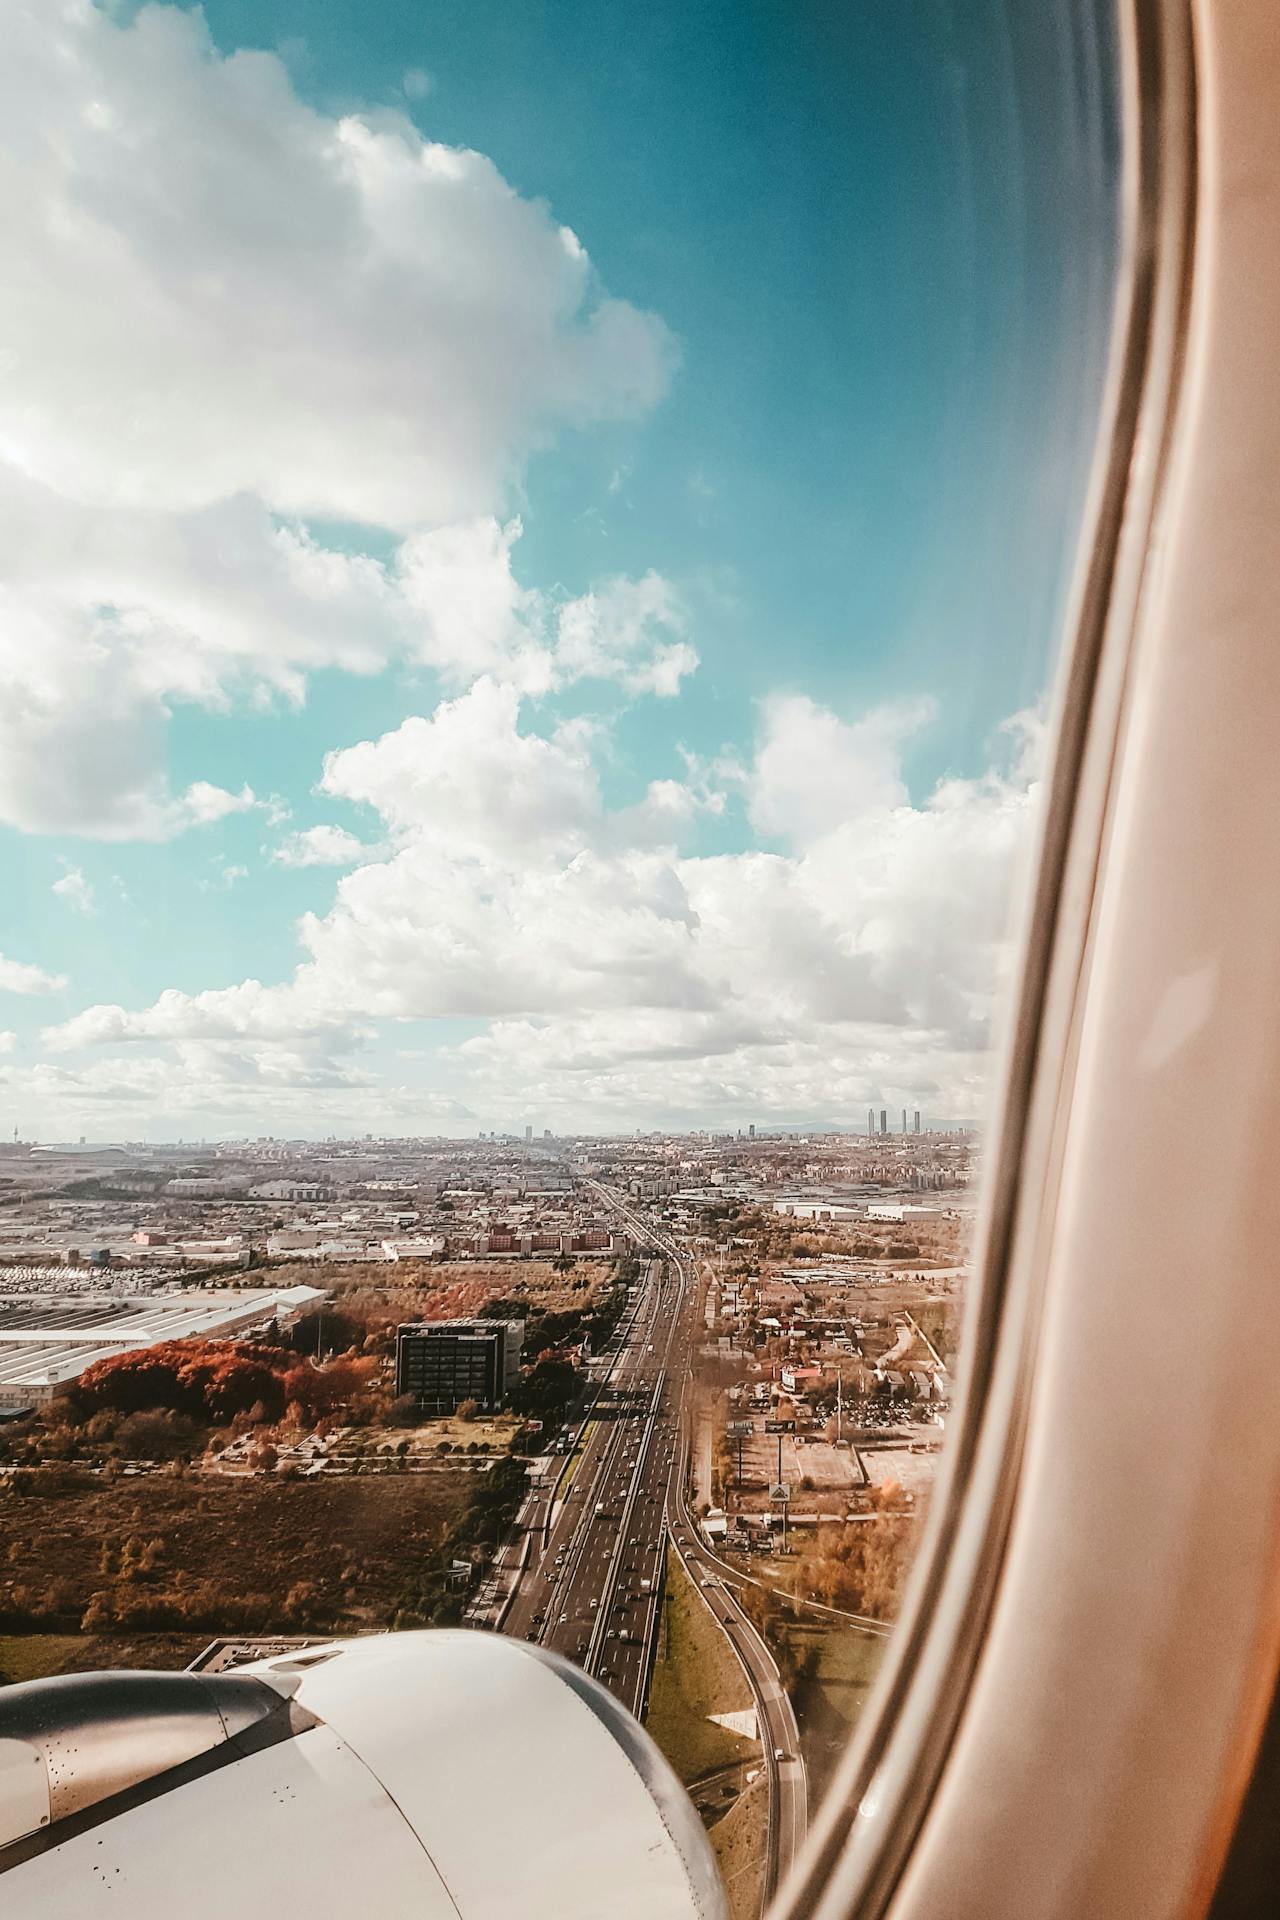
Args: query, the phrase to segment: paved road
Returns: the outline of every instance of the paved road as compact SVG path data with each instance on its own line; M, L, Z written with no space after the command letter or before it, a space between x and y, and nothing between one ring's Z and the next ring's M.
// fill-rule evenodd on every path
M596 1190L653 1251L632 1307L622 1324L595 1404L584 1423L580 1447L562 1475L553 1469L530 1493L476 1617L562 1652L599 1677L636 1716L642 1718L654 1660L667 1538L671 1537L694 1584L748 1677L754 1695L770 1792L766 1898L785 1875L806 1834L807 1786L792 1707L770 1653L724 1576L725 1568L705 1549L687 1505L693 1362L701 1328L694 1263L668 1235L611 1188Z
M723 1564L706 1548L687 1505L687 1465L692 1444L692 1336L680 1382L677 1453L683 1470L672 1478L668 1495L668 1520L676 1549L716 1623L725 1636L747 1675L755 1700L769 1784L769 1829L765 1897L766 1903L788 1871L808 1832L807 1777L800 1751L795 1714L771 1654L724 1576ZM626 1219L685 1274L685 1290L696 1308L696 1288L692 1259L660 1229L630 1211L618 1196L606 1193Z
M593 1388L568 1457L549 1455L534 1463L530 1490L496 1559L491 1574L467 1610L468 1622L533 1639L543 1639L551 1591L558 1583L557 1555L573 1542L616 1426L627 1417L638 1386L633 1378L639 1346L648 1344L638 1335L653 1311L653 1288L658 1284L661 1262L647 1261L639 1284L609 1343L592 1361Z
M581 1452L572 1457L556 1498L548 1488L537 1493L522 1512L523 1545L508 1544L507 1553L522 1556L518 1585L503 1622L504 1631L540 1641L597 1674L633 1713L642 1713L650 1677L660 1598L666 1489L677 1462L676 1409L668 1382L670 1363L681 1342L684 1276L662 1257L648 1261L633 1315L617 1347L611 1370L585 1423Z

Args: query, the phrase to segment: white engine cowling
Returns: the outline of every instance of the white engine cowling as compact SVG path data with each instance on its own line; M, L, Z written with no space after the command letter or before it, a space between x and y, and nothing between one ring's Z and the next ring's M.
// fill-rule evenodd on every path
M721 1920L726 1909L713 1857L699 1818L670 1768L643 1730L600 1685L553 1654L500 1636L444 1630L337 1641L241 1668L232 1674L111 1674L33 1683L0 1691L0 1900L8 1920L66 1920L101 1909L104 1894L133 1920L226 1920L226 1914L394 1920L578 1920Z

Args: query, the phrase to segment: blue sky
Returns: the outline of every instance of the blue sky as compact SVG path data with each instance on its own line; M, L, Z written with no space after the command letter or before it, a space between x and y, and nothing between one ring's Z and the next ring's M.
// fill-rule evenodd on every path
M76 57L60 68L16 27L10 181L26 180L10 392L0 403L22 529L4 559L15 596L11 779L0 787L5 895L0 1002L11 1123L51 1134L454 1129L516 1124L595 1125L843 1121L880 1097L966 1120L979 1109L1013 858L1033 811L1033 729L1000 725L1044 698L1099 392L1112 250L1108 109L1090 95L1091 62L1037 11L990 6L528 5L212 0L200 21L170 8L69 16ZM306 544L306 582L267 589L283 537ZM343 828L365 851L314 865L310 828ZM465 643L440 637L443 602L472 608ZM508 819L501 782L524 756L528 785ZM458 567L454 528L495 529ZM462 844L457 793L482 796ZM429 584L404 585L425 535ZM69 325L61 317L79 294L95 317ZM515 686L514 709L475 687Z

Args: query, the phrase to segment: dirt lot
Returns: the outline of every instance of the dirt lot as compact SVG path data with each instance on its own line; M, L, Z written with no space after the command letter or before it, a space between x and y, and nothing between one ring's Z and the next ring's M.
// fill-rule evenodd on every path
M791 1487L793 1502L809 1511L844 1513L849 1507L851 1495L866 1484L857 1453L852 1449L839 1449L824 1441L797 1441L796 1437L767 1435L758 1429L750 1441L743 1441L743 1491L734 1494L734 1506L742 1511L761 1511L768 1506L767 1489L777 1478L779 1437L781 1441L782 1481Z
M286 1483L260 1479L173 1479L164 1474L26 1498L0 1495L0 1537L7 1542L0 1564L0 1625L141 1631L191 1628L205 1639L218 1632L355 1628L388 1624L400 1602L407 1575L437 1547L446 1522L467 1494L470 1477L443 1473Z
M926 1449L903 1446L867 1448L860 1455L869 1480L877 1487L893 1483L904 1490L917 1493L931 1486L936 1476L940 1446L935 1439Z
M571 1271L556 1272L549 1260L512 1258L474 1261L329 1264L300 1262L272 1266L271 1285L305 1284L331 1289L334 1306L377 1318L384 1313L395 1318L434 1317L474 1314L495 1297L525 1300L554 1312L584 1306L605 1283L611 1270L609 1261L584 1256L577 1259Z

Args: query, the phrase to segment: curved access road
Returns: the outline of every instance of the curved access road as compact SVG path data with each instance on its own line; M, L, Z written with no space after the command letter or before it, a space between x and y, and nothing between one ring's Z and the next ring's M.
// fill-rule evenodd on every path
M665 1512L672 1541L685 1569L746 1674L754 1696L769 1788L768 1849L765 1882L765 1904L787 1873L805 1838L808 1822L807 1777L800 1751L794 1711L772 1655L723 1574L729 1571L705 1545L686 1501L692 1440L692 1412L690 1396L699 1328L699 1292L693 1260L669 1235L632 1210L614 1190L597 1185L598 1194L649 1244L666 1257L680 1276L679 1314L667 1356L668 1377L680 1386L677 1459L680 1469L670 1474Z

